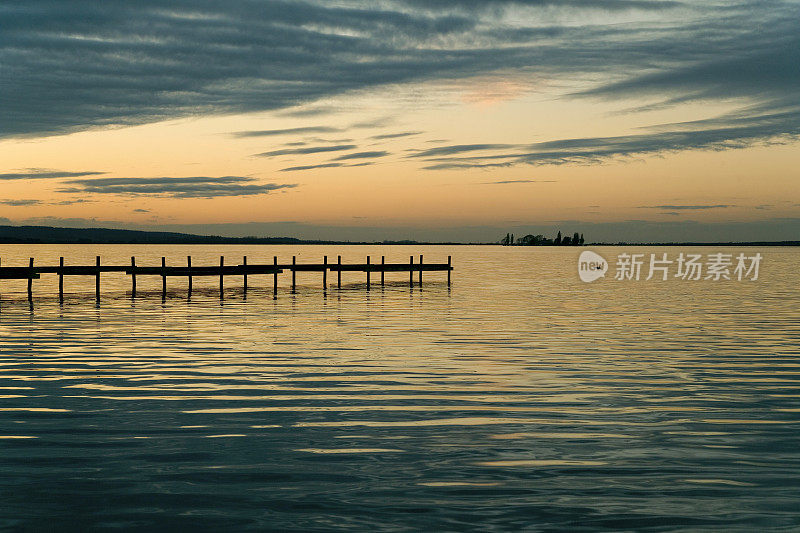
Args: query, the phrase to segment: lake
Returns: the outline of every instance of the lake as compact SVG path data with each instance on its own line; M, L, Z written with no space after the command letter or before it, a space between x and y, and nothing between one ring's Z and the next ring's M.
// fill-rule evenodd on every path
M272 276L251 276L246 296L240 278L226 278L226 292L220 300L217 278L196 279L191 300L186 297L186 280L170 279L167 298L162 302L160 277L138 279L139 298L129 298L130 280L123 274L103 274L100 305L94 303L94 278L65 278L66 302L57 302L57 277L46 274L34 282L34 306L27 305L24 281L0 279L0 529L11 531L268 531L543 531L800 530L800 250L793 248L591 248L612 263L607 278L585 284L577 277L580 248L470 246L104 246L1 245L2 266L57 265L59 255L69 264L126 264L136 255L137 265L184 265L188 254L196 265L237 264L245 254L250 264L292 260L363 262L366 255L395 262L423 253L427 262L454 261L453 284L448 289L444 272L426 273L423 287L409 288L407 273L386 274L387 286L365 290L363 274L345 273L343 289L322 291L320 273L298 273L298 293L288 293L289 274L282 274L278 298L272 299ZM762 253L758 280L613 280L615 256L636 253Z

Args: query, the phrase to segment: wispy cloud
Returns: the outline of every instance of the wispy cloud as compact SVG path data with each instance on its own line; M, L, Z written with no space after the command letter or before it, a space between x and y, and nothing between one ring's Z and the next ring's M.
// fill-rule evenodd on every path
M320 105L322 106L304 107L286 110L279 113L280 116L299 118L314 117L334 114L340 111L338 108L331 106Z
M375 140L386 140L406 137L419 135L425 133L421 131L406 131L408 132L403 132L383 134L375 135L369 138Z
M295 188L297 184L259 184L255 178L236 176L225 176L221 177L183 177L137 178L108 178L71 180L67 183L75 186L61 189L57 192L89 194L108 194L124 196L155 196L177 198L208 198L259 195L282 189Z
M350 150L358 147L352 144L345 144L343 145L321 146L316 146L300 148L291 148L275 150L261 153L255 155L259 157L270 157L286 155L303 155L341 151Z
M13 206L11 207L38 205L42 203L40 200L32 199L10 199L8 200L0 200L0 205Z
M645 209L655 209L671 211L683 211L687 210L692 211L698 210L719 209L734 207L734 205L724 204L716 204L712 205L665 205L643 206L638 206L638 208Z
M384 157L390 154L386 151L366 151L364 152L358 152L349 154L345 154L334 158L334 161L377 158Z
M93 200L83 198L79 198L81 199L63 200L59 201L50 203L49 205L55 205L60 206L80 204L89 203L93 203Z
M0 200L0 205L15 206L27 206L40 205L61 206L87 203L91 203L91 200L85 199L63 200L61 201L47 202L37 199L8 199L6 200Z
M282 129L263 130L241 131L232 133L231 135L238 138L259 137L263 137L287 135L297 135L341 132L342 130L338 128L323 126L311 126L307 127L301 127Z
M505 7L509 5L539 7L576 8L585 10L592 9L607 11L635 10L658 11L686 6L683 2L667 0L438 0L434 3L427 0L401 0L405 4L416 7L436 11L458 9L466 10L483 11Z
M484 182L483 184L495 185L496 184L509 184L532 183L555 183L557 180L539 180L522 179L518 180L507 180L488 182Z
M280 169L281 172L287 172L304 171L327 168L348 167L360 167L372 165L375 162L365 162L349 164L334 162L329 162L327 163L308 165L294 166Z
M491 144L488 143L484 144L453 145L421 150L409 156L416 158L430 158L455 155L469 152L484 151L490 151L504 149L511 149L518 148L520 145L508 144Z
M31 168L22 172L4 173L0 173L0 180L19 180L42 179L54 179L73 178L105 174L105 172L93 171L82 171L74 172Z
M317 169L328 168L332 168L344 166L343 164L339 163L321 163L323 164L309 165L305 165L289 167L281 169L279 171L283 172L304 171Z
M710 150L717 151L743 148L766 143L784 143L793 141L800 137L800 105L795 108L774 113L746 115L738 114L711 119L651 127L646 133L611 137L594 137L561 139L524 145L483 144L442 146L413 153L411 158L423 158L431 164L423 168L431 170L445 170L475 168L505 168L518 165L598 164L611 160L689 150ZM460 154L479 151L488 152L484 154L464 156Z

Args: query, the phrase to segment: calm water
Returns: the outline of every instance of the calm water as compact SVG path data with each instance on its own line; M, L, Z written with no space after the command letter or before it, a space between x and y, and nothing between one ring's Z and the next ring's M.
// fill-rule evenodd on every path
M427 273L423 289L408 290L406 274L388 274L389 285L365 293L361 275L345 275L345 289L323 295L319 273L299 273L300 291L292 297L284 287L273 302L270 276L250 277L251 291L243 298L240 279L230 278L223 302L219 298L216 279L196 280L192 301L186 301L185 280L170 280L170 294L162 304L159 278L139 279L140 298L131 302L125 275L104 275L101 305L93 303L94 279L66 278L67 301L61 307L54 297L58 279L48 274L34 282L34 309L24 300L25 282L0 280L0 528L11 531L186 530L378 531L735 530L800 531L800 249L765 248L759 281L646 281L581 283L576 272L578 249L474 247L272 247L0 246L2 265L51 264L64 254L67 264L91 264L98 252L106 263L158 265L163 254L172 263L217 264L221 253L231 265L246 254L250 263L280 260L319 261L324 254L354 263L367 256L407 261L410 254L424 253L426 261L454 260L453 288L447 290L444 273ZM622 248L596 249L612 261Z

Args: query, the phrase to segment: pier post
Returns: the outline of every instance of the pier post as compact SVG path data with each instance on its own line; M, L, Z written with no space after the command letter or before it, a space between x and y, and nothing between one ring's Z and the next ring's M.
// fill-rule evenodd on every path
M27 282L27 291L28 301L32 304L32 280L33 272L34 258L29 258L29 266L30 270L29 275Z
M414 263L413 256L414 255L410 256L410 260L409 265L410 265L409 274L409 285L412 289L413 287L413 265Z
M166 298L167 287L166 268L165 257L161 257L161 265L162 271L161 275L162 279L162 300L163 302Z
M370 289L370 256L367 256L366 261L366 290L369 291Z
M296 262L296 256L292 256L292 286L291 290L292 294L296 294L296 272L295 268Z
M322 258L322 267L323 265L322 274L322 292L325 293L328 289L328 257L327 255Z
M423 257L422 253L419 257L419 286L422 287L423 272L422 268L423 262Z
M246 294L248 286L248 277L246 271L246 267L243 275L243 290L245 294ZM245 268L247 265L247 256L243 256L243 265Z
M341 291L341 255L339 255L337 259L337 264L339 268L337 271L337 289Z
M131 293L131 297L134 298L136 297L136 274L135 270L136 266L135 258L133 255L131 258L131 267L132 269L131 274L132 288Z
M96 288L95 286L96 292L96 299L97 303L99 303L100 297L100 269L99 271L100 263L100 256L96 256L96 265L97 269L96 274Z
M192 291L193 287L193 277L191 271L192 265L191 256L187 256L188 279L188 297L191 298Z
M385 256L381 256L381 263L382 267L380 275L381 283L381 287L385 286L384 285L384 280L385 274L384 270L385 260Z
M59 261L59 303L63 303L64 299L63 284L63 278L64 258L60 256Z
M450 287L451 285L451 269L450 271L451 265L451 256L448 256L448 260L447 265L448 265L447 276L447 286Z
M274 256L274 261L273 263L276 270L273 274L273 299L277 299L278 276L277 269L278 264L278 260L277 256Z
M224 276L222 270L224 266L224 256L220 256L220 268L219 283L219 287L220 299L224 298L223 297L224 289Z
M324 265L323 274L323 291L326 292L327 290L327 254L323 259L323 267Z

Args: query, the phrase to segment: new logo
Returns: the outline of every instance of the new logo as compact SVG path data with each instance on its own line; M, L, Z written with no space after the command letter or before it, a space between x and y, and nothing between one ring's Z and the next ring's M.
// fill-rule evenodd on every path
M592 282L604 276L608 269L608 263L603 257L596 253L588 250L581 252L578 262L578 270L580 278L583 282Z

